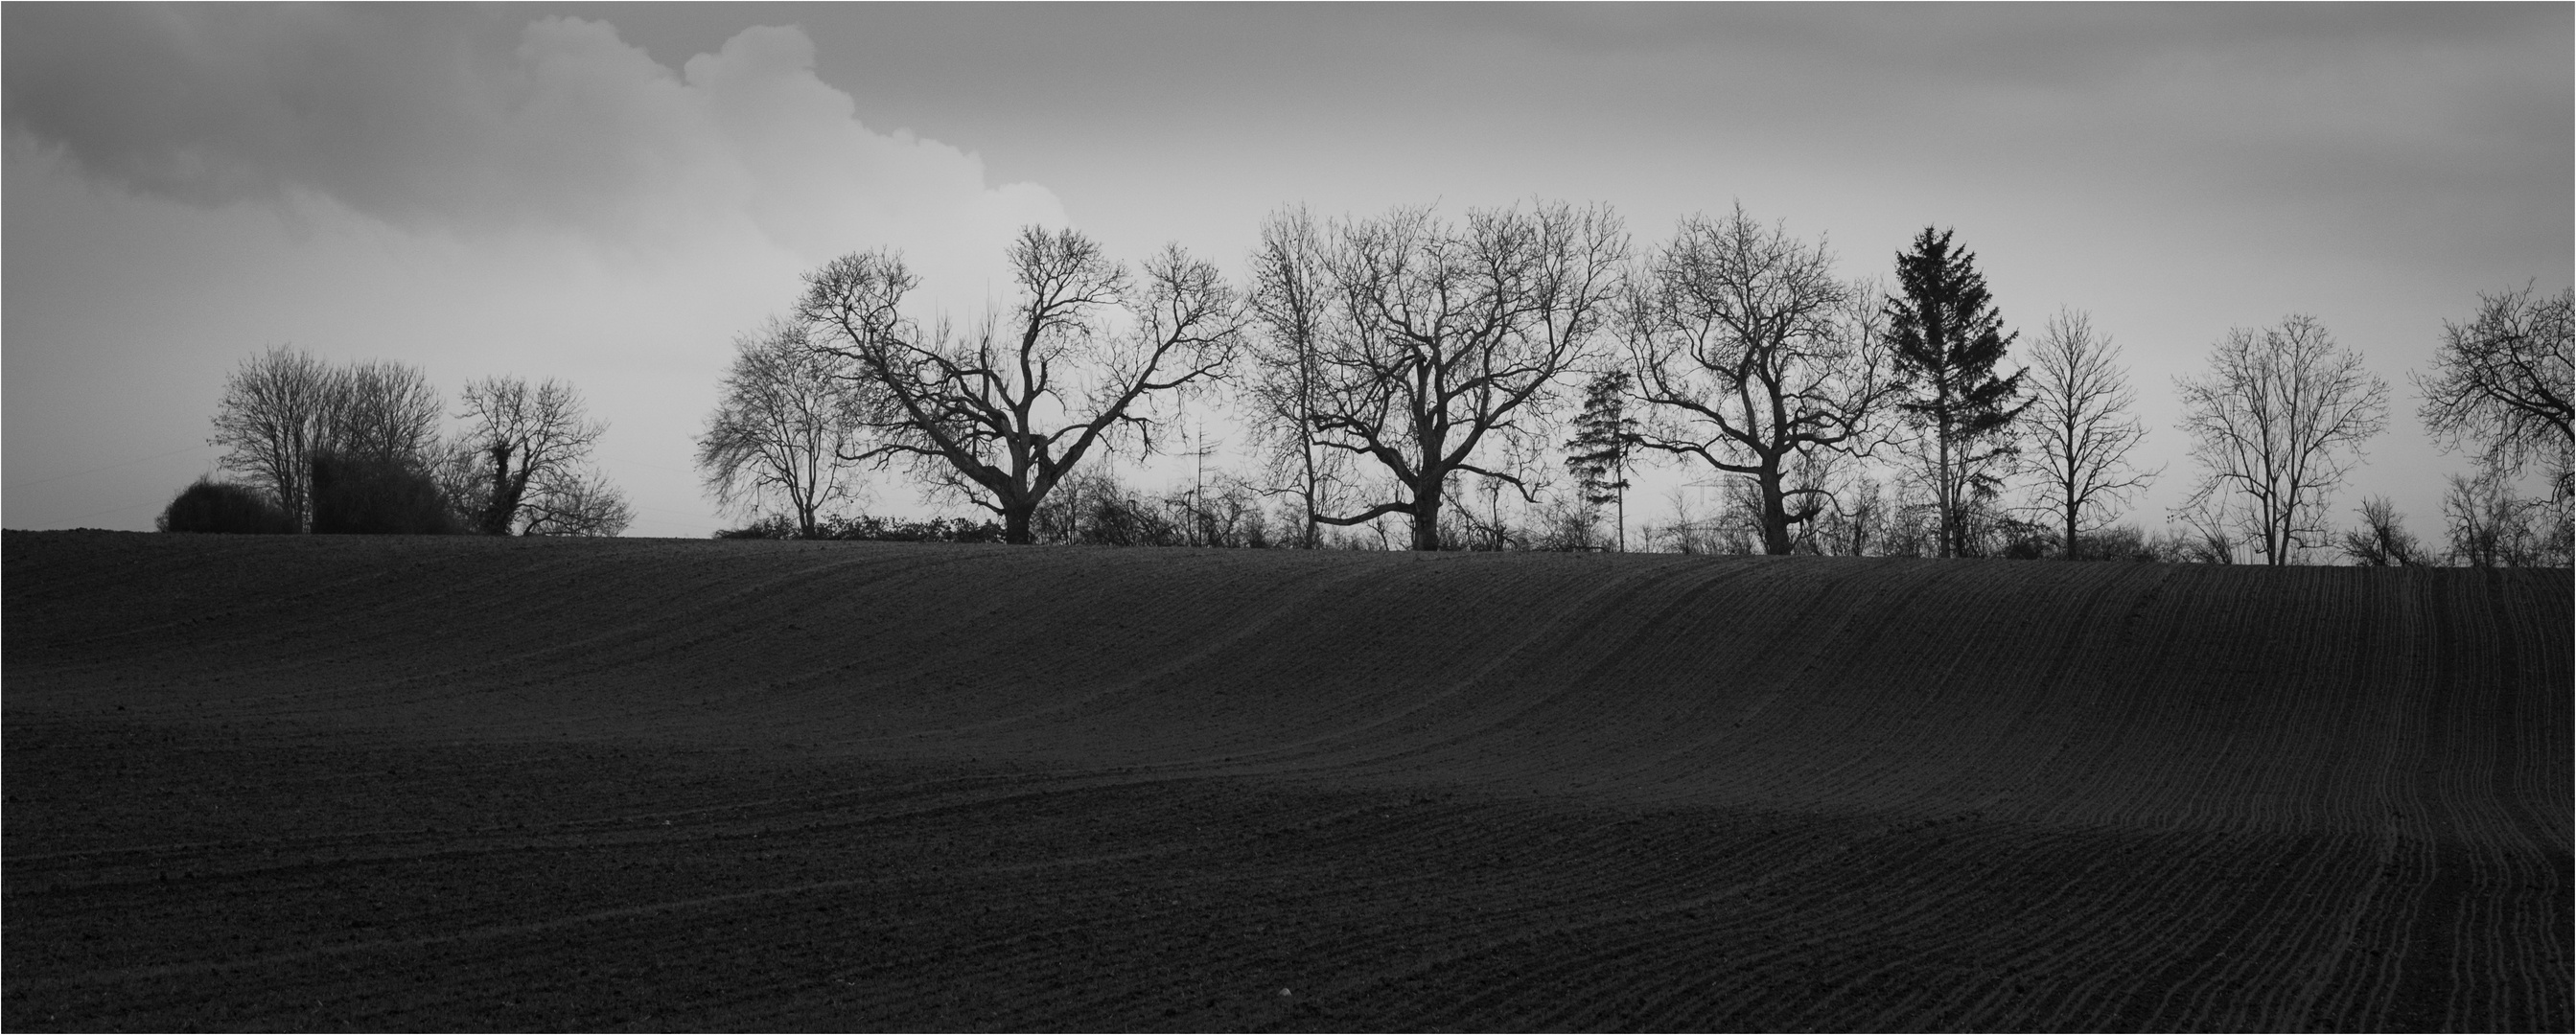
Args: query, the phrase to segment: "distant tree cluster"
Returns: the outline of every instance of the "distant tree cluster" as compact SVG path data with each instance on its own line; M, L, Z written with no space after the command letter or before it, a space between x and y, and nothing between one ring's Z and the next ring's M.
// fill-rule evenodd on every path
M768 531L844 539L862 470L901 469L938 498L987 511L1008 543L1463 549L1629 550L1629 496L1642 463L1678 463L1719 492L1707 512L1676 491L1667 521L1636 524L1638 547L1686 552L2302 563L2337 555L2361 564L2566 564L2570 483L2568 295L2495 294L2469 324L2451 326L2419 416L2451 447L2472 449L2480 475L2456 480L2445 505L2447 552L2417 542L2385 499L2366 501L2354 529L2333 522L2333 499L2386 421L2388 387L2309 315L2225 335L2202 374L2177 380L2196 479L2168 531L2120 523L2125 508L2163 473L2132 460L2148 434L2117 347L2083 310L2061 309L2028 341L2008 325L1973 254L1950 231L1927 226L1894 256L1887 281L1841 277L1828 246L1734 210L1681 219L1668 239L1638 245L1609 208L1537 201L1448 217L1426 206L1330 220L1290 207L1265 219L1242 287L1173 245L1131 270L1076 231L1026 228L1007 250L1018 294L968 324L910 309L919 281L896 252L853 252L812 271L790 314L742 337L696 457L711 496ZM1249 436L1254 469L1206 476L1211 446L1181 416L1209 401L1229 404ZM1136 492L1091 465L1116 456L1190 455L1200 461L1186 490ZM2550 479L2546 499L2515 497L2512 481L2537 463Z
M830 517L806 526L783 514L766 516L740 528L718 530L716 539L809 539L906 542L997 543L1004 540L998 523L936 518L917 520L862 515Z
M364 362L333 367L300 350L279 346L251 357L227 377L214 419L213 444L228 448L221 465L241 478L238 483L201 479L175 498L157 523L165 531L355 534L442 534L472 531L490 534L616 535L631 521L631 510L617 491L587 463L588 449L605 428L586 417L578 394L562 382L495 378L471 382L464 391L463 428L451 439L439 435L446 416L439 395L419 370L392 362Z

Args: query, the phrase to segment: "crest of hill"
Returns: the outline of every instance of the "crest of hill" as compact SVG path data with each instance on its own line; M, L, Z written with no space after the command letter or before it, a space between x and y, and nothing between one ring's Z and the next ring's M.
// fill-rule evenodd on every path
M174 723L275 722L460 741L636 740L716 746L786 745L877 758L1068 770L1229 774L1339 786L1427 786L1633 810L1711 805L2075 824L2265 830L2381 830L2567 852L2570 814L2571 583L2568 571L2288 568L1895 559L1386 554L1053 548L922 544L364 537L242 537L7 532L8 709Z

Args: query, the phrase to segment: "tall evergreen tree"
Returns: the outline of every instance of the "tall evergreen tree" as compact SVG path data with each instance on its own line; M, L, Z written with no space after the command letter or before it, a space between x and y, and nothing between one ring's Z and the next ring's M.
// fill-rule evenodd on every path
M1577 435L1565 444L1571 452L1565 463L1576 479L1583 502L1589 505L1614 505L1618 529L1617 540L1619 552L1624 552L1624 491L1631 486L1626 476L1632 453L1639 440L1637 419L1626 414L1626 400L1634 378L1626 371L1614 369L1595 374L1588 383L1583 408L1575 422Z
M1907 397L1897 405L1918 433L1910 451L1933 486L1940 526L1940 556L1960 556L1969 552L1971 506L2001 489L1994 463L2015 453L2008 430L2029 404L2021 399L2024 370L1999 378L1993 372L2018 334L2005 332L1973 253L1952 247L1952 232L1926 228L1896 260L1899 293L1888 304L1888 332Z

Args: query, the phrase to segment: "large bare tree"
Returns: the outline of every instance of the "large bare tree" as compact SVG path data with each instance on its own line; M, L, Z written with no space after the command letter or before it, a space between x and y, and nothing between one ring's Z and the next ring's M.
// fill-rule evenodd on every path
M1583 364L1611 308L1628 238L1609 209L1540 202L1529 208L1471 210L1462 225L1438 218L1426 207L1398 208L1384 217L1336 224L1329 249L1336 327L1319 353L1322 387L1313 412L1314 444L1374 463L1385 477L1384 498L1351 512L1317 515L1324 524L1359 525L1393 513L1411 517L1413 549L1438 550L1440 509L1452 476L1461 472L1490 476L1531 497L1523 474L1546 445L1540 420L1559 380Z
M2084 311L2062 310L2049 320L2030 358L2032 399L2023 424L2032 448L2024 453L2027 469L2039 478L2043 502L2062 526L2066 559L2081 559L2081 533L2105 523L2129 494L2144 487L2158 472L2141 472L2130 465L2128 456L2146 435L2134 413L2135 393L2118 363L2118 350L2109 336L2096 333Z
M817 536L818 511L849 494L847 454L857 445L845 390L849 362L827 351L812 348L804 324L774 318L735 339L735 358L722 384L719 404L697 441L696 464L720 506L754 509L771 502L782 502L795 519L801 536Z
M2308 315L2292 315L2275 328L2233 330L2214 347L2206 376L2177 378L2192 455L2204 471L2181 512L2227 514L2226 521L2270 565L2294 563L2307 549L2327 544L2325 517L2330 496L2360 457L2362 445L2385 425L2386 383L2363 367L2361 355L2337 346L2324 327Z
M990 316L975 333L958 334L942 322L927 330L901 310L918 280L891 250L844 255L810 274L797 316L814 329L813 344L849 363L856 417L869 442L850 459L909 460L914 474L1000 516L1008 543L1032 542L1031 517L1048 493L1095 448L1133 442L1144 454L1154 452L1160 423L1156 402L1223 376L1241 340L1242 304L1214 267L1171 245L1144 264L1139 283L1082 233L1026 228L1008 252L1021 295L1008 311Z
M2515 476L2534 457L2549 461L2554 497L2563 502L2569 494L2570 469L2576 466L2576 429L2571 427L2571 406L2576 404L2576 363L2571 363L2571 351L2576 351L2575 288L2539 298L2529 284L2520 289L2481 295L2480 313L2465 326L2446 321L2432 379L2415 378L2423 398L2418 418L2451 448L2473 442L2481 466L2501 477Z
M209 443L228 448L221 465L244 474L251 483L272 493L296 532L309 528L312 455L321 445L327 415L331 412L335 377L331 368L305 351L281 345L248 359L226 378L214 421L216 432Z
M456 453L464 477L455 489L476 530L486 534L618 534L630 513L621 496L587 467L588 453L607 425L589 418L575 388L554 378L535 385L517 377L498 377L469 382L464 389L462 418L468 423Z
M1673 240L1653 252L1629 286L1621 322L1639 398L1653 409L1639 442L1643 447L1698 459L1716 470L1742 476L1754 487L1759 532L1765 553L1788 554L1795 546L1794 529L1823 513L1831 503L1824 488L1790 483L1796 460L1819 450L1854 449L1894 389L1876 317L1879 309L1866 290L1836 280L1827 249L1794 239L1782 226L1762 227L1738 207L1721 219L1684 218Z
M1320 516L1335 506L1349 453L1322 448L1315 442L1326 381L1325 356L1336 294L1323 228L1303 206L1276 211L1262 223L1261 240L1252 256L1252 282L1247 299L1258 333L1249 336L1245 354L1250 368L1241 383L1256 444L1266 448L1265 465L1274 480L1287 483L1270 490L1296 496L1302 516L1296 545L1312 550L1321 544Z

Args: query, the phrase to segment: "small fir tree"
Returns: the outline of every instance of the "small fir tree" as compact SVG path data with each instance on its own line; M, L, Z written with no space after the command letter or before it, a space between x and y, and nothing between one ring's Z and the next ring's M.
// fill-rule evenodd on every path
M1576 479L1582 501L1591 506L1614 505L1618 530L1616 539L1618 551L1624 552L1624 492L1632 484L1626 479L1632 451L1639 440L1636 419L1626 414L1626 401L1633 379L1625 370L1609 370L1594 375L1588 383L1583 410L1575 420L1577 435L1566 444L1570 454L1565 464Z

